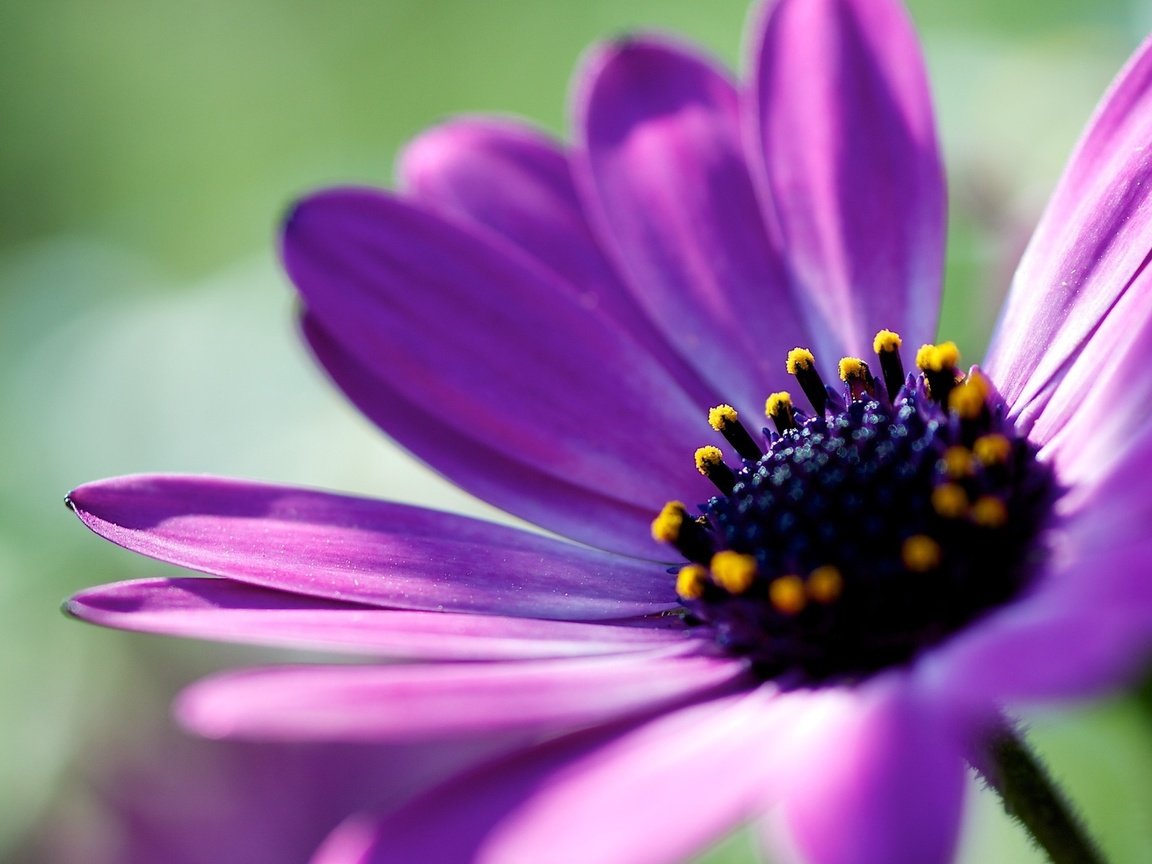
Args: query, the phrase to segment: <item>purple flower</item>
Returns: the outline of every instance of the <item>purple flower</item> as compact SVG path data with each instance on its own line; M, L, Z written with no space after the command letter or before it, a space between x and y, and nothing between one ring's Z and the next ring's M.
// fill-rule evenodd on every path
M412 663L278 667L225 674L191 687L177 705L185 724L210 736L394 742L519 733L540 743L458 777L388 817L348 823L318 855L326 861L671 861L693 853L741 822L776 807L801 850L820 863L946 861L955 844L967 760L1008 703L1086 696L1125 680L1147 655L1151 626L1152 413L1152 41L1125 68L1089 126L1023 259L985 366L963 373L952 343L933 344L944 237L944 186L925 76L912 26L897 0L780 0L762 5L754 25L749 79L739 84L692 48L657 38L630 38L594 50L577 79L571 148L513 120L458 119L423 134L401 159L399 195L364 189L326 190L299 203L284 226L283 259L302 296L306 339L333 379L388 434L471 493L582 545L413 507L223 479L165 476L119 478L79 487L69 502L91 530L132 550L222 578L155 579L94 588L69 601L72 614L101 624L169 634L323 648ZM823 380L839 357L842 387Z

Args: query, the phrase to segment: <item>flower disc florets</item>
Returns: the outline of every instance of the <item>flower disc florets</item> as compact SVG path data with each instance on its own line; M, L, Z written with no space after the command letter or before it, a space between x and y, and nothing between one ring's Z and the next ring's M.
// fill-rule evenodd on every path
M777 431L765 431L762 449L728 405L713 409L709 420L741 456L740 467L729 467L714 445L697 450L696 467L720 489L694 519L678 501L668 505L652 525L655 536L676 546L691 562L678 573L677 590L691 620L708 625L725 651L748 657L761 674L791 687L861 677L906 661L1023 591L1045 550L1041 538L1056 493L1052 473L1036 459L1036 448L1014 432L982 374L961 375L955 345L924 346L917 355L918 375L903 375L897 334L882 330L875 340L883 381L875 379L864 361L845 357L839 365L843 394L824 386L811 353L801 348L790 353L788 366L815 409L810 415L793 406L788 392L773 393L765 408Z

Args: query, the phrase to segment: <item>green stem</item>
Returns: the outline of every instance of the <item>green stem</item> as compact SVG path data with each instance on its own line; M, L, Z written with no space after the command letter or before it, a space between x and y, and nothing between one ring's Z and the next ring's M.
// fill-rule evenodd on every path
M984 779L1000 796L1006 812L1023 826L1037 845L1046 852L1053 864L1105 864L1104 857L1043 765L1016 730L1005 724L992 732L986 742L986 764L975 766Z

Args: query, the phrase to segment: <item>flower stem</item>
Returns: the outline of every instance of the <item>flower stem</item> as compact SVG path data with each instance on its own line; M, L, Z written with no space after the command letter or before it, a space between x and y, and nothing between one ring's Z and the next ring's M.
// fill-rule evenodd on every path
M1020 823L1039 847L1045 851L1053 864L1104 864L1105 858L1044 766L1016 730L1005 723L991 733L986 743L987 757L985 764L975 766L986 781L1000 796L1006 812Z

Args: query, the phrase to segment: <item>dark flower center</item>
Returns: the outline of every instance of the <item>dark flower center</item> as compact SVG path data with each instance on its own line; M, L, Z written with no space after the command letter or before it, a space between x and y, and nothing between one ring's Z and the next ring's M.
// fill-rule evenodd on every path
M1015 433L988 381L977 371L966 377L958 370L958 353L952 343L922 347L917 355L918 374L904 376L897 334L882 330L874 342L881 368L879 381L861 359L840 360L841 393L825 386L807 349L790 351L787 365L814 409L810 414L794 406L788 392L772 394L765 410L776 431L763 430L763 447L728 405L713 407L708 420L740 457L732 468L718 447L703 447L695 453L697 466L720 490L693 518L680 502L670 502L652 524L654 536L675 546L690 563L680 569L676 587L690 622L706 625L725 652L748 657L758 672L787 686L808 686L831 680L854 680L904 662L1024 591L1045 552L1041 537L1057 493L1051 470L1036 459L1036 447Z

